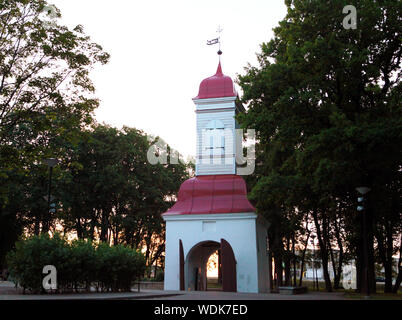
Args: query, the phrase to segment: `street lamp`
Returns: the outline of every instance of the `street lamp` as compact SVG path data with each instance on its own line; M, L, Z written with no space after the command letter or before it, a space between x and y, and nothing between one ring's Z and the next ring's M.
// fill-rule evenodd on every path
M55 208L52 207L55 205L51 204L51 189L52 175L53 167L58 164L59 161L57 159L53 158L47 158L49 159L45 159L44 161L47 165L49 168L49 174L48 193L47 199L48 203L48 211L49 213L53 213L55 212ZM49 226L47 226L47 232Z
M358 204L357 210L362 213L363 229L362 227L363 239L363 247L364 273L364 291L366 296L364 297L369 298L370 294L369 276L368 263L368 252L367 225L367 219L366 217L364 195L368 193L371 189L367 187L357 187L356 189L361 196L362 197L358 197L358 201L359 205Z

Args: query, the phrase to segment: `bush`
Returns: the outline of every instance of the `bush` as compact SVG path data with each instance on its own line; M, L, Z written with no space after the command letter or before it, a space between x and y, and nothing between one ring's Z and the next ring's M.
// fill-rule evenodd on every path
M68 252L67 243L59 235L55 235L51 240L48 235L41 235L17 242L15 251L8 254L7 259L11 278L20 286L25 289L28 289L36 293L41 292L43 276L42 272L44 265L54 265L57 269L57 278L60 283L66 282L64 278L68 272L66 272L66 265L68 261Z
M96 281L96 277L97 263L95 247L91 242L82 240L76 240L71 243L70 248L70 261L69 265L70 267L69 276L70 274L69 283L74 283L74 288L83 287L88 291L92 282Z
M102 243L97 247L90 242L80 240L74 241L70 244L57 234L52 239L47 235L35 236L31 238L17 242L15 251L11 252L7 255L7 260L11 277L15 280L18 285L35 293L43 292L42 283L43 277L42 270L45 265L55 265L57 272L57 280L58 292L81 288L90 289L91 284L95 284L104 291L130 291L132 282L143 274L145 267L145 258L141 253L123 245L111 246Z
M122 245L119 245L111 247L104 243L99 245L96 251L96 259L98 266L97 273L97 279L99 279L102 291L113 291L120 290L129 291L131 287L132 282L142 276L145 270L145 259L143 255L136 251Z
M155 281L160 282L164 281L164 271L162 270L157 270L155 277Z

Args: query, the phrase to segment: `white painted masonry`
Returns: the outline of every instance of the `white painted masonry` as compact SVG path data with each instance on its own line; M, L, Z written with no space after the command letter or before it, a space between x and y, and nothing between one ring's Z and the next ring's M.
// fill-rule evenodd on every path
M229 242L232 247L237 263L237 288L238 292L266 292L268 283L266 268L267 267L266 242L266 228L261 220L257 218L256 213L233 213L231 214L178 215L174 216L165 216L166 226L166 249L165 272L165 290L179 290L179 240L182 240L186 265L185 282L185 288L195 288L189 279L189 271L193 266L189 264L189 251L200 243L207 241L214 241L219 244L222 238ZM205 223L210 223L215 221L215 227L210 229L205 227ZM207 259L216 249L202 256ZM200 261L201 267L205 270L206 261ZM257 239L259 244L257 249Z
M184 290L206 290L206 266L209 256L221 247L221 239L226 240L232 248L236 262L236 275L237 291L255 293L268 291L268 274L267 235L268 223L254 212L224 213L211 213L206 214L167 214L163 215L166 225L165 262L165 275L164 286L165 290L180 290L180 255L179 244L181 239L183 245L184 259ZM195 105L197 138L196 159L196 176L236 175L236 142L236 130L238 126L235 117L237 112L244 112L244 107L236 101L237 96L215 98L193 99ZM245 190L242 195L235 194L236 190L224 189L226 193L221 195L218 187L210 197L222 197L226 201L232 201L231 206L236 201L236 197L240 197L247 202ZM233 273L226 279L235 279ZM197 190L187 191L197 195ZM249 204L250 211L255 209ZM239 153L243 151L239 146Z
M235 103L236 97L226 97L224 98L200 99L194 101L196 108L196 128L197 132L196 157L196 175L236 174L236 165L235 161L236 141L235 136L236 122L235 118L236 112L236 107ZM221 121L224 126L224 157L215 159L212 162L206 155L206 150L209 146L208 141L205 141L205 131L209 123L213 120Z

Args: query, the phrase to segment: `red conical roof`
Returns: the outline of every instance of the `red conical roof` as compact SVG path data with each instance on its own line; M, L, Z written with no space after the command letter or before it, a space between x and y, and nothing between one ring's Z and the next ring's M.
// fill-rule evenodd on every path
M198 99L217 98L222 97L231 97L236 96L236 94L233 83L232 79L228 76L227 76L222 73L221 63L219 62L216 74L210 77L203 80L200 85L199 92L198 96L193 99Z
M243 178L237 175L208 175L204 176L197 176L183 182L178 193L178 199L174 206L167 211L163 216L176 215L203 214L236 213L240 213L255 212L256 210L248 200L246 184Z

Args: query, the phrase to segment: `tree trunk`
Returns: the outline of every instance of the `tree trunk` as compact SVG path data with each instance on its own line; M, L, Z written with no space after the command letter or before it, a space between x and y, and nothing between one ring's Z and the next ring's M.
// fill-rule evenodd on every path
M339 289L340 287L340 281L342 272L343 258L343 254L341 251L339 256L338 269L337 276L338 277L334 278L334 289Z
M109 216L109 212L108 210L102 209L101 214L101 228L100 241L105 242L107 242L109 226L109 222L108 220Z
M337 270L338 272L336 265L336 263L332 247L330 245L329 249L330 257L333 271L334 277L334 289L336 289L335 286L335 279L337 279Z
M274 231L273 238L272 255L273 255L275 270L275 274L276 280L275 282L276 288L283 285L283 265L282 267L283 259L283 251L284 251L282 238L280 234L279 233Z
M386 293L392 293L393 288L392 287L392 278L393 256L393 235L392 237L393 232L392 223L388 221L387 222L387 247L386 254L387 262L388 260L387 266L384 266L385 272L385 279L386 279L384 291Z
M361 214L357 214L357 226L358 226L356 230L357 239L356 244L356 291L358 292L362 292L363 288L364 280L364 264L363 253L363 236L362 238L363 230L363 221L362 216Z
M397 293L401 284L402 280L402 234L401 232L400 241L399 255L398 266L398 275L395 284L393 288L393 293Z
M273 260L272 257L272 253L269 249L268 256L268 268L269 286L269 292L272 293L273 289L273 283L272 264Z
M295 239L295 235L293 231L292 236L292 247L293 265L293 286L296 286L297 284L296 264L296 260L295 247L296 246Z
M361 292L362 288L362 274L363 276L362 263L361 251L360 248L357 252L356 261L356 292ZM360 246L360 240L359 242L359 248Z
M117 224L113 230L113 242L115 246L118 245L118 235L119 233L118 226Z
M291 284L291 264L290 253L291 255L290 246L290 239L289 235L286 239L286 244L285 263L285 286L290 286Z
M35 218L34 229L34 233L37 237L39 235L40 231L40 219L38 215L37 214Z
M309 230L308 225L309 224L308 219L308 214L306 217L306 227L307 235L306 240L304 244L304 248L302 254L301 260L300 275L299 282L299 286L302 286L303 273L304 269L305 261L305 256L307 249L311 231Z
M338 269L336 275L334 273L334 289L339 289L339 287L342 271L344 253L343 250L343 245L340 232L340 226L339 226L337 221L338 217L336 217L334 222L335 234L339 250L338 265Z
M373 216L371 211L371 207L372 206L368 205L366 210L364 211L367 216L367 235L368 257L368 284L370 289L370 293L376 293L375 266L374 247L374 243L373 220Z
M82 227L80 222L80 218L76 218L76 230L78 239L82 239L83 237Z
M310 232L307 237L305 246L302 253L301 262L300 272L299 282L299 286L302 286L303 273L304 269L305 261L305 255L307 248L307 246L309 238Z
M402 266L400 265L399 264L398 270L399 270L397 278L392 292L396 294L398 291L402 281Z
M324 216L322 220L323 222L323 232L321 232L321 227L319 223L317 210L313 210L313 216L316 228L318 241L319 241L320 253L322 264L325 283L326 289L328 292L332 292L332 285L329 274L328 269L328 252L326 243L328 243L327 233L326 230L326 223L325 218Z
M388 293L392 292L392 246L391 249L391 259L389 259L389 250L388 246L390 242L385 239L384 234L387 236L387 232L384 233L382 226L377 226L375 233L375 234L377 241L378 252L385 272L385 283L384 292ZM391 247L392 245L392 238L391 240Z
M95 228L97 221L97 214L96 209L92 209L92 216L90 222L90 232L89 236L92 241L95 239Z
M276 283L276 287L278 288L283 285L283 272L282 261L281 257L275 257L274 260L275 267Z
M272 245L272 238L271 233L272 232L268 231L267 243L268 267L268 279L269 293L272 293L273 291L274 284L273 281L274 280L272 264L273 264ZM218 272L220 271L218 268Z
M150 268L146 269L148 270L147 277L150 278L151 271L150 256L150 250L151 240L151 236L147 236L145 239L146 247L145 257L146 265Z

